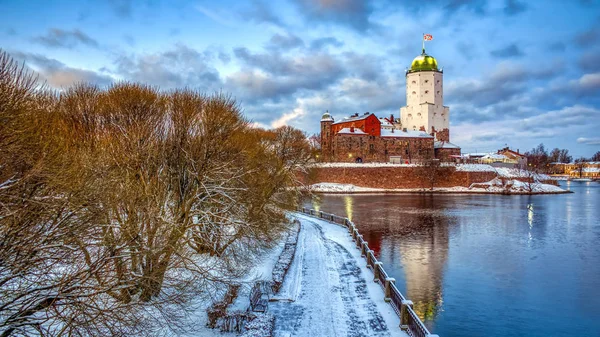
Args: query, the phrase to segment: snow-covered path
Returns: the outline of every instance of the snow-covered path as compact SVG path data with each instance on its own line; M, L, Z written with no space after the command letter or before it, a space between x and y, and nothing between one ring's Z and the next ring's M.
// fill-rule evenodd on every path
M269 303L269 311L276 316L275 337L298 336L309 337L326 336L407 336L398 328L399 320L389 305L383 301L383 293L377 284L372 281L372 273L367 270L358 250L354 248L348 232L342 227L298 214L297 217L302 223L294 260L287 274L280 292L277 296L278 301Z

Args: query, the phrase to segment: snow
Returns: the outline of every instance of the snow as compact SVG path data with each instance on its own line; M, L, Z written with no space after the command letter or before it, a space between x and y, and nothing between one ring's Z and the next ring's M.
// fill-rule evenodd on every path
M539 183L524 183L518 180L507 179L503 182L500 178L495 178L488 182L472 184L470 187L454 186L456 187L444 187L434 188L432 192L441 193L493 193L497 194L510 193L516 194L533 193L568 193L563 189L554 185ZM325 183L319 183L310 186L311 191L317 193L419 193L432 190L420 188L386 189L362 187L349 184Z
M314 167L328 168L363 167L414 167L419 166L416 164L409 164L387 163L388 162L382 163L373 162L367 163L352 163L334 162L329 163L319 163L314 165Z
M582 172L589 173L598 173L600 172L600 168L594 167L586 167L582 169Z
M498 167L494 167L490 165L484 164L460 164L455 166L457 171L472 172L496 172L499 177L506 178L527 178L531 177L539 181L550 180L552 179L549 175L523 170L516 168Z
M434 144L434 148L440 149L438 148L455 149L460 149L460 147L452 143L448 142L440 141L436 141Z
M386 137L409 138L433 138L433 136L421 131L408 130L406 131L395 129L383 129L382 127L381 132L381 137Z
M343 128L336 134L349 134L362 135L366 135L366 133L362 130L359 128L354 128L352 131L352 128Z
M295 336L302 337L325 336L408 336L398 328L399 319L390 305L383 300L384 295L379 285L372 281L373 275L366 267L366 262L361 257L345 228L327 222L297 214L302 226L297 243L296 255L286 277L276 301L269 304L269 312L276 317L275 336Z
M456 165L456 171L475 172L496 172L496 169L490 165L482 164L459 164L461 165Z

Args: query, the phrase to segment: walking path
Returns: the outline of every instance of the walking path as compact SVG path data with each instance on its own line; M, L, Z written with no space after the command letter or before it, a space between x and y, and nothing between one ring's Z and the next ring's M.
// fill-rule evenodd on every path
M361 257L345 228L324 221L295 214L302 224L294 259L275 302L269 303L269 312L276 317L275 330L275 337L301 336L306 337L331 336L407 336L399 327L399 319L389 304L383 301L384 294L379 286L372 281L372 273L365 267L366 263Z

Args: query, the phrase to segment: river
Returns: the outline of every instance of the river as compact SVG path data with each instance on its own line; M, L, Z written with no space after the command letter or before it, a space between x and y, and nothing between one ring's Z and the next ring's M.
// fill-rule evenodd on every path
M413 194L395 195L323 195L306 202L305 206L348 217L355 223L390 276L395 278L399 290L414 302L414 307L430 330L442 337L519 336L600 336L600 183L562 182L563 187L572 190L573 194L523 196L448 194L426 195Z

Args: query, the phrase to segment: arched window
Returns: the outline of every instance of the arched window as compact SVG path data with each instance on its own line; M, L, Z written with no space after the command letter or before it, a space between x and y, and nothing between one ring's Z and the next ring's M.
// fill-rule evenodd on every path
M408 118L412 118L412 114L408 114Z
M426 89L425 94L428 94L430 92L427 90Z
M413 95L417 93L415 92L414 90L412 93Z
M440 93L440 91L437 91L438 96Z
M421 113L418 113L417 116L421 116Z
M416 84L416 80L415 82L413 79L412 84Z
M428 80L425 80L425 83L428 83Z

